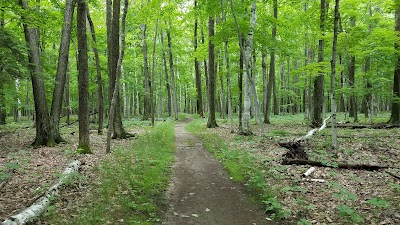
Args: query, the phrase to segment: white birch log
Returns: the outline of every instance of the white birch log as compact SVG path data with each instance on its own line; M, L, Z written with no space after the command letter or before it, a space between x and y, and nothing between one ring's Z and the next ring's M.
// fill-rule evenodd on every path
M326 181L327 180L321 179L315 179L303 178L302 181L312 182L325 183Z
M301 137L296 139L294 142L297 142L305 140L309 138L313 135L318 131L321 131L325 129L327 125L327 120L328 120L332 117L330 116L326 118L323 122L322 126L320 128L316 128L311 130L307 133L307 135Z
M315 167L312 167L310 168L301 176L306 177L310 175L315 171Z
M73 160L68 164L67 168L63 171L62 176L58 182L52 186L39 198L29 207L25 209L19 213L10 217L1 223L4 225L21 225L26 223L32 221L43 213L47 208L50 204L50 198L58 194L59 189L65 182L69 178L72 173L77 172L80 166L81 162L78 160Z

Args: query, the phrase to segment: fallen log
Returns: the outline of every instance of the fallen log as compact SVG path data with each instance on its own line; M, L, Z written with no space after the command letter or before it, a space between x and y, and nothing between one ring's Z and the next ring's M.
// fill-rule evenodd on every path
M332 165L317 161L308 160L300 159L283 159L282 164L285 165L306 165L322 167L327 167L345 169L365 170L369 171L373 171L377 170L386 169L389 167L385 166L376 165L360 164L351 164L339 163Z
M387 129L400 128L400 125L392 124L379 123L379 124L366 125L362 124L338 124L337 127L340 128L357 129Z
M302 145L301 146L302 142L308 139L316 133L316 132L321 131L326 128L327 124L327 120L328 120L332 117L330 116L324 120L322 125L320 128L316 128L311 130L305 135L299 138L286 142L280 142L278 143L280 146L290 150L282 156L285 158L290 159L301 159L308 160L308 156L304 149Z
M72 173L77 172L81 164L79 160L72 160L68 165L63 172L61 177L57 183L52 186L40 197L30 206L19 213L10 217L1 223L4 225L22 225L28 222L32 221L43 213L47 208L50 205L51 197L57 195L60 187L65 184L65 181L70 177Z

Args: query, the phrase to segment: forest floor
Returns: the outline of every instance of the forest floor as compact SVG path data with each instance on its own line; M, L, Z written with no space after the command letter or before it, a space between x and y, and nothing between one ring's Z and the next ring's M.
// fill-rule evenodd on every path
M265 131L262 135L258 125L252 123L252 130L255 135L249 136L243 136L230 132L229 120L219 120L219 127L215 129L207 129L206 132L223 138L229 149L239 149L250 154L257 163L259 169L267 175L266 182L274 192L281 205L277 206L269 205L270 209L276 208L284 213L283 220L293 224L400 224L400 180L386 173L386 170L400 177L400 129L347 129L342 128L338 129L338 148L334 150L331 147L331 130L329 126L321 132L316 133L313 137L304 144L310 160L318 161L333 167L316 167L315 172L308 178L322 179L326 182L321 183L303 179L301 175L311 167L306 165L281 165L282 159L287 150L279 146L277 142L285 142L305 135L311 128L300 115L272 116L272 124L264 125ZM389 169L376 171L356 170L334 168L338 163L380 165L389 167ZM352 119L340 117L339 121L346 122Z
M268 175L266 181L273 191L284 215L280 223L299 224L400 224L400 181L384 171L400 175L400 129L347 129L342 128L338 130L338 148L333 151L330 147L330 128L316 134L305 145L310 159L334 166L339 162L388 166L391 169L376 171L352 170L322 167L317 167L311 178L324 179L324 183L303 180L301 176L310 166L281 165L282 156L288 151L279 146L277 142L290 140L305 135L310 129L301 115L272 116L271 125L266 125L264 134L260 133L257 124L252 124L254 136L243 136L230 132L228 120L218 120L219 127L215 129L206 129L204 132L221 137L229 149L236 149L249 153L257 164L257 169ZM59 211L67 219L75 202L87 198L93 183L100 182L97 178L95 168L104 159L113 157L105 154L105 136L98 136L95 130L91 130L91 144L94 155L77 155L75 151L77 146L77 126L61 128L62 136L70 143L59 145L53 148L45 147L33 149L28 146L34 139L34 128L26 128L26 124L5 127L0 127L0 183L5 180L4 185L0 185L0 221L28 206L59 178L60 174L71 159L78 158L83 162L80 172L79 181L61 192L55 203ZM228 174L224 172L210 154L202 150L198 140L184 131L180 124L176 129L177 140L181 139L182 144L177 144L177 164L173 167L174 185L171 185L168 197L171 205L169 213L176 219L183 219L193 221L220 211L214 210L213 205L198 205L190 211L182 210L193 199L204 200L213 196L207 192L216 184L203 182L201 176L206 174L222 182L220 190L227 190L221 187L235 187L227 189L243 200L248 192L239 185L233 184ZM180 166L192 167L193 176L198 176L201 182L195 182L183 192L178 192L181 174L186 177ZM142 125L128 124L127 128L130 133L140 133L143 129ZM125 146L131 143L134 139L112 141L117 146ZM198 157L202 157L207 166L203 168L198 167ZM165 224L174 224L171 219L167 217ZM204 189L205 197L200 197L200 189ZM206 120L200 120L201 126L205 126ZM208 168L216 171L210 172L201 171ZM223 207L229 207L230 203L224 203ZM49 224L42 220L38 224ZM266 217L272 218L270 214ZM215 196L214 201L218 201ZM252 206L247 206L253 210Z
M93 154L82 155L76 153L78 138L78 128L76 125L60 128L61 136L68 142L52 147L43 147L33 148L29 145L33 142L35 135L35 130L30 123L12 124L0 128L0 218L0 222L24 209L28 207L48 189L52 185L56 182L67 165L71 160L76 159L81 160L81 166L79 170L81 176L75 177L78 181L61 191L61 195L55 203L61 211L68 213L69 208L78 199L83 199L90 192L93 182L97 182L95 169L103 159L113 157L105 152L105 134L101 135L97 135L97 130L90 130L90 143ZM113 146L124 146L130 143L132 139L126 140L113 140ZM127 131L134 134L140 133L142 130L137 127L128 126ZM40 221L40 225L46 222Z

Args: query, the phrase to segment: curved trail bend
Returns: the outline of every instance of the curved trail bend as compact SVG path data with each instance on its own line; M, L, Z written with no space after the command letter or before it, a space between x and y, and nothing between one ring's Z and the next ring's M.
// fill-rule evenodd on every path
M261 225L274 224L273 222L266 220L266 216L260 208L255 205L250 203L247 197L242 191L242 187L232 182L220 163L212 157L210 153L203 148L201 141L187 132L184 128L185 123L179 123L175 126L176 138L176 161L172 169L173 170L172 179L167 195L168 201L168 209L165 216L165 225Z

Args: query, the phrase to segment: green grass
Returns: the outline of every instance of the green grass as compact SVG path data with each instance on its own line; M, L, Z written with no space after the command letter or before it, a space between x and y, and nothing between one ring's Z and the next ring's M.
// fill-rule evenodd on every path
M272 214L272 216L278 219L284 218L288 212L283 209L277 198L276 191L266 183L266 178L272 176L272 172L265 168L261 168L261 164L257 163L257 159L246 150L236 149L228 146L220 136L207 131L204 120L194 120L186 126L186 129L193 134L201 139L205 148L214 155L214 157L220 161L228 172L232 180L242 183L246 186L249 191L253 194L252 198L264 205L266 211Z
M163 213L161 208L165 201L165 191L168 187L171 171L171 165L174 159L175 140L175 136L173 128L173 123L168 122L159 124L147 132L140 135L134 142L132 146L118 149L113 152L113 156L105 160L98 168L99 184L95 185L94 190L93 199L89 199L80 207L78 211L73 213L75 216L71 219L67 219L61 222L57 216L57 212L52 213L52 223L61 224L140 224L158 224Z

